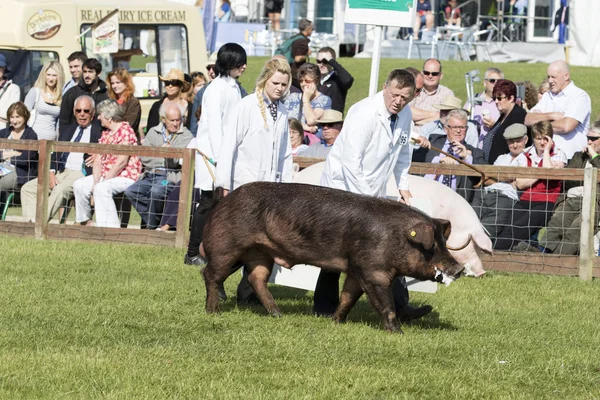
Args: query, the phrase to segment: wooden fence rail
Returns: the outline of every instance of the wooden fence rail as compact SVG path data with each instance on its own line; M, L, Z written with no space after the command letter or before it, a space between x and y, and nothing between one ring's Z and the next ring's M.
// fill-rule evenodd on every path
M195 153L194 149L158 148L141 146L109 145L46 141L16 141L0 139L0 149L9 149L37 151L39 156L36 220L35 224L13 221L0 221L0 233L21 236L33 236L39 239L51 239L97 241L108 241L128 243L173 246L181 248L186 246L189 235L189 225L193 188ZM48 183L51 155L53 151L81 152L91 154L108 154L182 159L182 178L178 209L177 228L175 235L169 232L133 229L88 227L86 226L49 224L47 215ZM582 214L587 216L582 224L582 230L580 256L571 256L548 254L522 254L506 252L495 252L493 256L483 255L482 260L486 269L565 275L578 275L583 279L589 279L600 276L600 258L593 253L593 215L596 202L590 200L596 198L596 185L591 182L598 182L597 169L557 169L485 166L478 166L487 176L502 180L521 178L534 178L583 181L587 200ZM429 173L478 176L477 172L460 165L413 163L411 167L411 173L421 175ZM312 158L296 157L294 161L304 168L324 160Z

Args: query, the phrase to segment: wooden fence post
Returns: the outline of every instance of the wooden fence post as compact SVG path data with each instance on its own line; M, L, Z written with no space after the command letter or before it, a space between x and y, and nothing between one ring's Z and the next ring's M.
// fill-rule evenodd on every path
M182 248L186 247L189 239L190 220L192 200L192 196L194 189L194 185L193 185L195 173L195 149L190 149L186 148L184 150L181 181L180 188L180 194L178 207L177 222L175 245L178 248Z
M49 186L49 174L53 141L41 140L39 141L38 178L36 202L35 238L43 240L47 239L48 225L48 208Z
M593 266L595 257L594 242L596 203L598 176L598 169L589 166L584 169L584 190L582 202L582 213L580 243L579 276L582 280L591 280L593 275Z

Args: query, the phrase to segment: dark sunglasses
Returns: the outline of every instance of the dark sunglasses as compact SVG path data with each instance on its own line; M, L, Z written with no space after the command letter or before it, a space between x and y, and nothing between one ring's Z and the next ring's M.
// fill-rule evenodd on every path
M90 114L91 112L91 110L89 109L75 109L75 113L77 114L82 113L82 112L86 114Z
M328 64L328 60L324 59L319 60L315 61L318 63L316 64L320 64L324 65Z
M591 136L587 136L587 140L590 141L594 142L595 141L599 139L600 139L600 137Z
M210 65L206 67L207 71L210 71L215 69L215 65Z
M494 78L490 79L483 79L486 81L490 83L495 84L497 80L498 79L493 79Z
M505 96L498 96L491 98L495 101L503 101L501 100L508 98Z
M433 72L424 70L422 71L425 76L429 76L430 75L436 77L440 75L442 73L440 72Z
M164 81L165 86L172 86L179 87L183 86L183 83L181 81L177 80L166 80L168 81Z
M332 123L321 123L320 125L323 127L332 127L338 124L338 122L334 122Z

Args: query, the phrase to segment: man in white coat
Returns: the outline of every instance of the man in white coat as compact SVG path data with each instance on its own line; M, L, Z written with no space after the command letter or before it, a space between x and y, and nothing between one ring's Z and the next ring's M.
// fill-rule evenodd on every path
M406 107L415 95L415 79L411 73L402 69L396 69L389 74L382 91L355 104L349 110L342 130L335 144L328 155L321 180L321 185L370 196L385 197L387 182L393 173L400 195L401 201L410 205L410 195L408 180L411 157L411 147L409 143L412 117L410 107ZM339 303L339 273L334 273L321 271L315 292L313 312L318 315L332 315ZM432 310L431 305L415 308L408 305L408 293L405 280L401 278L394 281L393 289L397 315L403 321L422 317Z

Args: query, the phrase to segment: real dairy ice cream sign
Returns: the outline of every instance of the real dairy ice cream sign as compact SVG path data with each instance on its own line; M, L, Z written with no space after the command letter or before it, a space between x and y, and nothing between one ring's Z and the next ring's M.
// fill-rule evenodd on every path
M352 23L386 26L411 27L414 20L417 0L347 0L345 18L345 22Z

